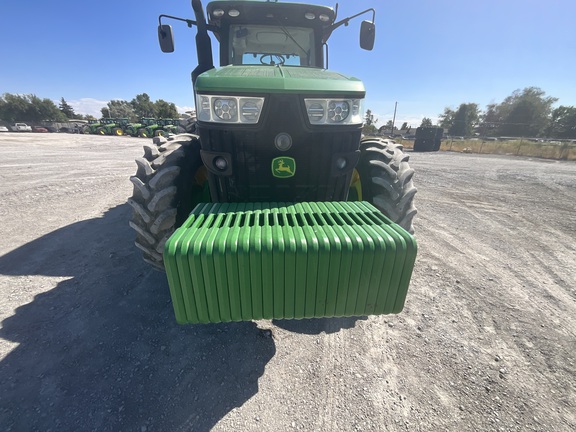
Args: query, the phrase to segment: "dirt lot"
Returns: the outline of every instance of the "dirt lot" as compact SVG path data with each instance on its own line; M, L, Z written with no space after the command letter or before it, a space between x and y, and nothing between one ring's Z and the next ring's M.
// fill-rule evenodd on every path
M140 156L144 139L55 134L0 134L0 221L0 431L32 431L275 431L438 430L461 431L570 431L576 428L576 163L450 153L412 154L419 212L416 222L419 255L405 310L400 315L363 318L178 326L174 321L165 277L142 263L128 225L131 185L127 178L135 171L134 157Z

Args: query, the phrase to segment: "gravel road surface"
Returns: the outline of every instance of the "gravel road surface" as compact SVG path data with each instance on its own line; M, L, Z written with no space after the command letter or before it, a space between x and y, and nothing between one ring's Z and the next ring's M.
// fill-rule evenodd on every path
M179 326L175 323L165 276L142 263L128 224L131 208L125 203L131 192L130 176L146 139L58 134L1 133L0 140L0 431L362 431L576 431L576 163L453 153L411 153L419 212L415 222L419 254L405 309L400 315L342 319L249 322L220 325Z

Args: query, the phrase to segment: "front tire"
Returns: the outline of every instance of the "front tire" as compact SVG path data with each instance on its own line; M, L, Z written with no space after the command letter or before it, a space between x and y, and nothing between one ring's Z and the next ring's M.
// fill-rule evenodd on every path
M403 150L403 146L392 141L378 138L369 138L361 141L360 148L361 154L356 169L359 176L361 193L361 200L369 202L379 209L383 214L409 232L414 234L413 221L417 211L413 201L416 191L412 179L414 172L408 164L409 156Z
M124 134L123 130L120 128L114 128L112 132L113 134L114 135L119 136L123 136Z
M164 270L163 253L165 242L180 225L184 222L195 205L193 189L202 187L195 176L198 170L203 166L200 155L200 142L198 136L189 134L175 135L169 140L158 146L151 144L144 145L144 157L136 159L137 171L130 179L134 186L133 195L128 201L134 210L129 224L136 232L135 245L142 250L144 260L158 269Z

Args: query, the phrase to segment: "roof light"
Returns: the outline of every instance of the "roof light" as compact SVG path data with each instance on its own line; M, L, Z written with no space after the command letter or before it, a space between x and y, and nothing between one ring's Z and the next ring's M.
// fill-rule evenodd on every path
M306 14L305 12L305 18L309 20L313 20L317 17L316 16L315 14L311 12L307 12Z
M324 14L320 14L319 17L320 21L324 22L328 22L330 19L330 17L329 16Z
M231 17L238 17L240 14L241 13L237 10L235 9L231 9L228 11L228 15Z
M215 18L218 18L223 16L224 14L224 10L220 9L216 9L212 12L212 16Z

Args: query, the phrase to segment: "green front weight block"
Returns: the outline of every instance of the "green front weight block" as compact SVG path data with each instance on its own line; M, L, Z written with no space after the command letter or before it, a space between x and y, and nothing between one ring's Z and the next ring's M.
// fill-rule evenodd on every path
M266 319L292 319L355 316L398 313L403 309L417 251L416 241L408 232L392 222L371 204L364 202L317 202L313 203L249 203L199 204L186 221L165 243L164 260L177 323L212 323Z

